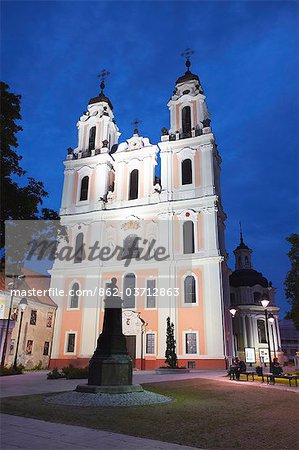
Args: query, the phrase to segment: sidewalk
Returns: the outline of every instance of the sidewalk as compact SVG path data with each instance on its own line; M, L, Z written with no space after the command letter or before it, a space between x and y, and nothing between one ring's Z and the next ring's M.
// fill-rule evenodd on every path
M22 375L9 376L5 377L0 377L0 398L24 395L29 395L55 392L70 391L75 389L77 385L86 381L80 380L68 380L64 379L52 380L47 380L47 375L48 371L40 371L38 372L26 372ZM237 384L241 387L247 386L251 386L269 389L277 389L299 393L299 387L291 387L287 384L283 384L267 385L266 381L264 383L248 381L238 381L229 380L229 377L225 377L228 371L213 371L194 371L184 374L173 374L158 375L153 371L135 371L133 378L134 384L154 383L158 382L173 381L196 379L200 378L207 379L219 382L225 382Z
M33 419L3 414L0 415L1 427L1 450L14 450L18 449L29 450L87 450L91 449L104 450L194 450L194 447L184 446L136 437L76 426L59 424Z

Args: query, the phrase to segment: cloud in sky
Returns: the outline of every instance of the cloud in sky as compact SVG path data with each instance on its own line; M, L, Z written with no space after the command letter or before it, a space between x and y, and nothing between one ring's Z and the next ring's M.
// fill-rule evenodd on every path
M228 215L227 228L227 247L230 254L238 242L238 222L242 219L246 243L254 249L255 267L263 272L278 288L278 303L285 308L282 284L288 266L285 237L297 228L298 161L296 153L298 146L298 37L297 28L298 4L291 2L75 2L7 2L2 4L2 79L10 85L13 92L22 94L23 131L19 138L23 164L30 174L44 181L50 196L45 202L46 206L59 209L63 176L62 161L69 146L76 147L76 122L92 96L96 95L99 90L98 72L105 67L111 72L105 91L113 103L117 122L122 132L121 140L130 137L133 127L132 122L136 116L141 119L140 132L155 142L159 141L161 127L169 125L169 115L166 104L172 92L176 78L184 72L184 63L180 55L181 51L190 45L196 52L192 60L192 70L199 75L203 85L212 119L212 124L223 160L222 173L222 187L224 207ZM233 258L229 262L233 268Z

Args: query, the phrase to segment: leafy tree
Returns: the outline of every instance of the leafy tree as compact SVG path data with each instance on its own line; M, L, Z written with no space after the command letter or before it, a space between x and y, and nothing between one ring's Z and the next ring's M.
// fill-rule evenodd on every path
M1 254L1 262L3 263L5 244L5 220L14 220L59 219L58 214L53 210L45 208L40 208L43 203L43 199L49 195L46 191L42 182L30 177L26 177L26 171L20 166L21 156L17 154L16 150L18 145L17 133L23 129L17 122L21 120L20 107L21 96L8 91L10 88L5 82L0 82L1 102L0 120L1 132L1 165L2 169L1 178L1 222L0 226L1 236L0 244Z
M174 324L170 322L170 317L168 317L167 320L166 344L166 348L165 357L166 358L165 363L171 368L177 368L177 362L176 345L176 341L174 337Z
M290 311L287 313L286 318L293 320L294 323L297 330L299 330L299 234L294 233L285 239L291 244L291 248L288 254L290 261L291 267L287 275L284 283L285 287L285 294L291 307Z

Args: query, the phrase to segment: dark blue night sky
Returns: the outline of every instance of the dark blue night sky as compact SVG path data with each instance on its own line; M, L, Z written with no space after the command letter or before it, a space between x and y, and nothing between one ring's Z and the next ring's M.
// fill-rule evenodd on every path
M294 2L84 2L2 2L2 80L9 84L12 91L22 95L23 132L19 134L19 151L23 156L23 166L29 174L43 181L49 194L44 206L59 209L63 177L62 163L68 146L77 147L76 122L87 105L89 99L99 92L98 72L105 67L111 72L105 92L112 101L122 141L132 135L134 117L141 118L140 133L155 143L159 140L162 126L169 127L169 116L166 104L172 92L176 78L184 73L184 61L180 54L187 46L197 51L192 59L192 71L199 75L206 95L214 132L222 158L222 187L224 207L228 216L226 236L231 268L234 264L232 251L239 242L238 222L242 221L245 241L254 251L254 266L278 287L277 304L286 310L283 288L283 280L288 269L286 236L295 231L298 224L298 157L298 5Z

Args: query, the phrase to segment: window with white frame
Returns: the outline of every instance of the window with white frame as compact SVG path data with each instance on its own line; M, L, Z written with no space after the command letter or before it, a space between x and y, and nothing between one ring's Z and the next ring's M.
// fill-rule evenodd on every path
M75 248L74 263L81 263L84 257L84 237L83 233L79 233L76 238L75 244Z
M156 296L153 294L155 294L156 286L156 279L148 279L146 285L146 308L156 308Z
M183 253L186 254L190 254L194 253L195 249L194 242L194 224L192 220L188 220L183 223Z
M196 281L194 276L192 275L188 275L184 280L184 303L187 304L193 304L197 302L196 297Z
M197 352L197 333L193 332L187 332L185 335L185 353L188 354L196 354Z
M88 198L89 179L89 177L88 176L84 176L81 181L80 196L80 201L86 201Z
M94 126L90 128L89 135L89 150L94 150L95 148L96 131L96 126Z
M123 308L135 308L135 296L136 278L134 274L130 273L125 275L123 282Z
M137 169L135 169L130 173L129 184L129 193L128 200L133 200L138 198L138 189L139 177L139 173Z
M70 301L69 308L72 309L78 309L79 305L79 284L76 282L75 282L72 287L70 294Z
M183 160L181 164L182 176L182 185L187 185L192 184L192 162L190 158L187 158Z
M74 333L67 333L66 350L67 353L73 353L75 352L75 348L76 334Z
M146 354L155 354L155 333L147 333L146 336Z

